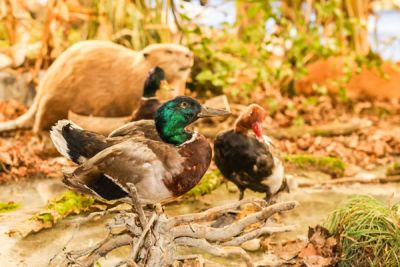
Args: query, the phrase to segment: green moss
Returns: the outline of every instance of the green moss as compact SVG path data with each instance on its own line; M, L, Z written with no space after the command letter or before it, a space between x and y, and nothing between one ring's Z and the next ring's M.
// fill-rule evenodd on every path
M199 196L207 194L218 188L221 183L223 179L222 174L218 171L220 170L214 169L216 170L211 170L206 173L198 184L188 192L184 195L187 196Z
M54 216L50 213L46 212L42 213L40 213L33 216L34 219L39 220L43 222L48 222L52 223L56 220L54 220Z
M339 266L400 266L400 217L398 211L399 204L389 207L372 197L368 196L355 196L350 199L338 207L328 218L325 225L332 233L338 235L340 239L340 246L342 254L342 260Z
M395 161L397 162L392 163L388 168L386 172L386 174L387 176L400 175L400 162Z
M46 211L39 213L33 216L33 218L44 222L54 222L71 214L78 214L89 209L94 203L94 198L90 196L86 195L79 194L72 191L66 191L62 196L56 199L49 202L47 206Z
M3 213L12 211L17 209L21 206L17 203L13 202L9 202L5 203L6 202L0 202L0 213Z
M86 195L79 194L72 191L66 191L63 196L59 199L51 202L48 204L48 208L56 211L61 215L67 215L73 213L78 213L83 210L87 210L94 202L94 198L90 196Z
M307 169L311 169L321 171L329 174L334 177L338 177L343 176L346 167L345 163L341 160L335 157L318 156L302 154L297 155L289 155L282 157L286 162L292 165L297 168Z

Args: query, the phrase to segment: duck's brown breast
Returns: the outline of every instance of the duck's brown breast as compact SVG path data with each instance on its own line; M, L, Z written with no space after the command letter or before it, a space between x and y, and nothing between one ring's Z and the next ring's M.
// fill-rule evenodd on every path
M164 179L163 181L166 187L173 193L175 197L179 196L187 192L197 184L207 170L210 164L212 156L212 151L210 145L204 136L199 135L195 141L189 143L184 145L179 149L179 154L186 159L185 160L182 165L182 171L178 174L173 176L171 180Z

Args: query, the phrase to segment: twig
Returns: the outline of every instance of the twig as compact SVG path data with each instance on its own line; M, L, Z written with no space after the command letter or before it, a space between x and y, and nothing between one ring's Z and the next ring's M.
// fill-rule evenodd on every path
M138 198L137 190L134 184L130 183L126 184L128 185L130 191L130 195L132 199L132 202L137 214L139 215L139 220L142 226L143 227L147 225L147 220L144 212L140 203L139 196Z
M289 139L299 137L308 134L314 136L324 136L329 137L333 136L348 135L354 132L371 126L371 121L367 120L358 120L354 120L349 122L343 123L333 123L324 125L314 126L295 126L288 128L275 129L267 134L278 139Z
M150 230L154 223L157 217L157 213L156 215L155 211L147 224L143 230L143 231L139 239L134 245L133 249L132 250L132 258L135 259L136 259L137 255L142 244L145 238L145 237Z
M208 219L212 216L217 217L221 215L227 211L225 210L234 209L242 205L250 203L260 203L265 205L266 204L265 200L261 199L243 199L243 200L236 202L212 208L209 209L203 212L181 215L176 216L168 220L164 230L168 230L177 225L190 222L194 222L203 220Z
M171 233L173 237L185 236L189 237L198 238L204 238L210 241L225 241L239 234L248 226L257 222L263 221L278 212L285 211L292 209L298 205L298 203L294 201L290 202L285 202L274 204L265 208L261 211L252 214L238 221L226 226L222 228L216 228L210 227L203 225L187 225L177 226L171 229Z
M364 184L385 183L389 183L400 182L400 174L395 176L379 177L370 179L362 178L350 177L346 177L329 180L325 181L315 182L301 182L298 187L304 187L323 186L339 184L356 183Z
M223 247L211 244L204 239L198 239L187 237L181 237L174 240L177 245L184 246L186 246L195 247L213 255L221 257L226 257L234 255L240 256L246 263L246 266L252 267L253 265L251 257L241 248L237 247Z
M123 246L130 245L132 242L132 237L128 234L121 234L123 235L119 235L113 236L106 241L101 243L103 244L96 249L83 260L82 261L78 261L76 262L80 265L78 266L88 267L93 266L98 259L105 256L106 255L111 251L115 249Z
M268 234L269 235L275 233L283 232L287 232L293 230L295 226L283 226L279 227L265 227L254 230L248 233L244 234L229 241L222 243L222 245L227 246L235 246L240 245L245 242L252 239L256 238L262 235Z
M75 227L74 231L70 237L64 245L62 249L53 256L49 261L49 265L50 267L52 263L54 259L55 259L63 252L64 252L69 244L73 239L80 228L80 226L81 222L79 221L76 225L75 223Z

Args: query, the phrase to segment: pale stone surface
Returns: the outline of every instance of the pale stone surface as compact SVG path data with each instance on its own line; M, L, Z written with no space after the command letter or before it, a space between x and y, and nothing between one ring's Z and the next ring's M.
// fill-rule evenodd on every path
M250 240L245 242L240 246L247 251L255 251L259 250L261 245L260 244L260 240L258 239L252 239L254 240Z

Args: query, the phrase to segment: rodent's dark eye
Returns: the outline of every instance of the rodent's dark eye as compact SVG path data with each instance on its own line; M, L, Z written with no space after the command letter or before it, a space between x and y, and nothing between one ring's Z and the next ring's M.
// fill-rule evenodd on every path
M181 108L187 108L188 104L187 102L182 102L180 105Z

